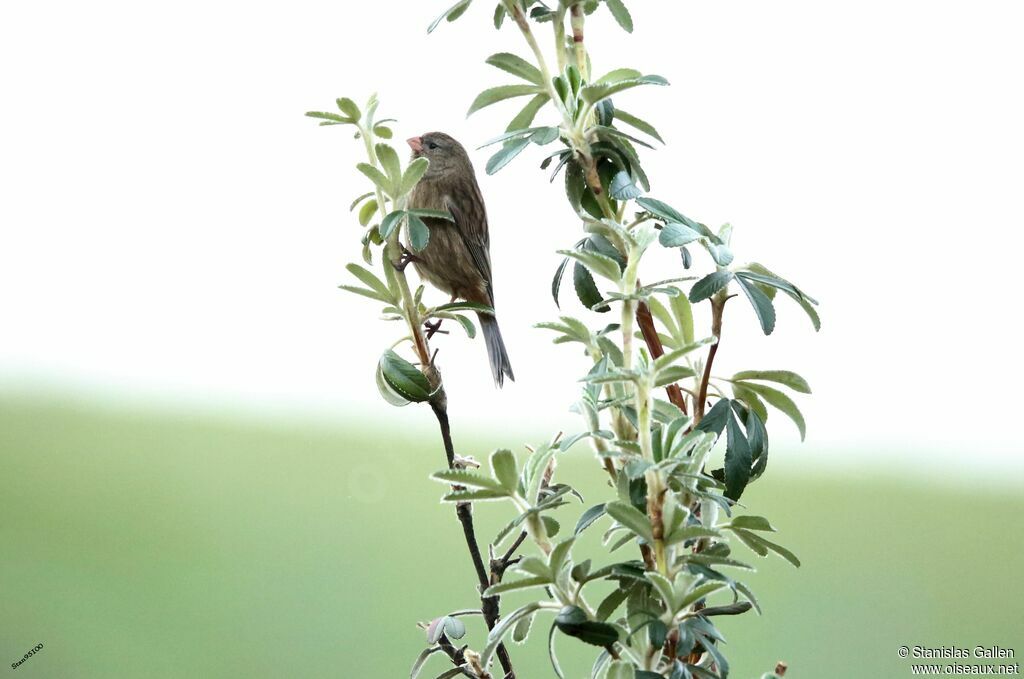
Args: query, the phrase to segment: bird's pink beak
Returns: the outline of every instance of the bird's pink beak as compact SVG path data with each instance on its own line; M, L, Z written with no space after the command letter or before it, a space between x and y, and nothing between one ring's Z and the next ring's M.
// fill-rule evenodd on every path
M406 140L411 149L416 153L420 153L423 151L422 138L420 137L413 137Z

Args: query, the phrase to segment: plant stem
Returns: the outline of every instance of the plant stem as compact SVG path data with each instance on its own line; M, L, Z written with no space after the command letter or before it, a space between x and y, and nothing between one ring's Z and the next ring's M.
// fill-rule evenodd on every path
M475 534L474 522L470 503L456 503L457 516L462 526L465 539L478 580L481 597L481 611L488 629L493 629L500 615L500 600L499 596L485 597L481 595L491 584L487 568L484 563ZM446 400L442 387L439 392L440 398L434 398L429 402L438 422L450 470L455 468L455 455L446 408ZM507 650L502 643L495 651L506 675L513 673L513 667Z
M724 288L711 299L712 309L712 333L716 341L710 348L694 406L694 426L700 423L705 411L705 403L707 396L708 387L711 377L712 366L720 345L723 312L726 303L729 298Z
M649 306L642 301L637 304L636 320L652 358L657 359L665 353L664 348L657 332ZM670 402L681 410L684 415L688 412L686 401L681 388L678 384L672 383L665 387Z

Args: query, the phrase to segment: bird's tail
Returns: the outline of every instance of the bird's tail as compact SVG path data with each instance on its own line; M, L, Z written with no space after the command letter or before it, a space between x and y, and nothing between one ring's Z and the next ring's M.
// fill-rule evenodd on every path
M490 364L495 385L500 388L503 384L506 374L510 380L514 381L514 376L497 321L493 315L482 313L478 315L485 341Z

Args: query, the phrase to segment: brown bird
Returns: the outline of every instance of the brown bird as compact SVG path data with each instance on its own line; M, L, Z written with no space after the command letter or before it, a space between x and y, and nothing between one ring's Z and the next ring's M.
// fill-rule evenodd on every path
M443 210L450 213L455 222L434 218L425 219L431 233L427 246L410 259L421 277L454 299L461 299L494 307L488 225L485 206L469 156L463 146L449 135L439 132L431 132L407 140L414 158L425 157L430 161L429 168L410 196L409 206L413 208ZM505 376L514 381L514 377L495 315L478 313L493 376L496 386L501 387Z

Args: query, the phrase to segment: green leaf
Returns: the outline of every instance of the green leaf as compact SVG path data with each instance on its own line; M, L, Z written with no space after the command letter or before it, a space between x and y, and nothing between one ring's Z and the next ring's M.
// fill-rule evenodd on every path
M654 542L653 534L649 518L631 505L617 501L606 504L605 511L622 525L635 534L643 538L648 542Z
M410 245L413 250L418 252L423 250L429 242L430 234L429 229L425 223L417 216L409 214L408 219Z
M386 240L400 223L405 214L405 212L401 210L396 210L385 216L378 228L381 238Z
M531 142L530 138L522 138L505 143L502 148L489 159L486 165L486 171L488 175L493 175L502 169L525 149Z
M352 263L345 266L348 271L363 283L380 294L382 296L387 297L389 301L393 299L391 292L385 284L371 272L358 264Z
M584 86L581 90L582 99L589 104L594 104L622 91L645 85L659 85L664 86L669 84L665 78L655 75L648 75L636 78L604 83L599 82Z
M545 93L536 96L526 104L507 126L506 131L510 131L528 128L533 122L540 109L546 104L550 97Z
M540 576L536 576L512 581L502 582L488 587L483 593L483 597L489 597L504 594L508 592L546 586L551 583L551 578Z
M724 464L726 485L725 496L733 500L738 500L749 481L751 473L752 455L748 439L742 430L734 415L730 412L727 422L727 445Z
M523 606L502 617L488 635L488 642L481 654L480 661L482 667L488 667L492 657L503 638L522 617L533 614L543 606L540 602L533 602Z
M793 400L784 393L776 389L763 385L751 382L743 382L744 386L760 396L771 405L785 414L792 419L800 432L801 440L805 439L806 431L806 424L802 414Z
M382 367L378 364L375 374L375 381L382 398L391 405L398 407L403 407L412 402L405 398L390 386L384 378Z
M609 186L609 193L614 200L630 200L643 194L642 190L635 185L634 181L628 172L621 169L613 178Z
M467 116L483 108L508 99L517 97L538 94L539 88L533 85L506 85L488 89L480 93L476 98L467 112Z
M370 200L365 203L360 210L358 216L358 220L361 226L367 226L377 211L378 205L376 200Z
M405 211L409 214L424 218L440 219L451 222L454 222L454 217L446 210L438 210L418 208L416 208Z
M338 287L343 290L385 303L391 303L392 301L390 297L386 297L375 291L370 289L362 288L357 286L343 285L339 285Z
M732 527L758 531L776 532L776 530L765 517L753 515L735 516L730 523Z
M337 124L350 124L355 122L354 120L331 112L309 111L304 114L308 117L330 121Z
M387 177L377 168L367 163L359 163L356 168L363 174L381 190L390 196L394 197L395 188Z
M432 394L428 380L417 368L393 351L388 349L380 358L379 365L385 380L390 387L405 399L414 402L422 402L428 400Z
M556 307L560 308L559 295L560 288L565 269L570 261L566 256L561 262L557 268L553 277L551 287L551 291Z
M390 139L393 137L393 133L391 129L386 126L380 125L373 128L373 131L376 136L383 139Z
M605 504L603 503L594 506L585 511L580 517L574 531L574 535L578 535L591 525L598 519L605 514Z
M352 99L346 98L337 98L336 103L340 111L353 121L358 120L361 116L361 112L357 104Z
M465 469L448 469L436 472L431 475L432 479L470 488L476 488L500 491L506 494L501 484L494 479L479 472Z
M743 278L737 277L736 280L746 295L751 304L754 309L765 335L770 335L774 330L776 319L775 311L772 302L764 292L755 285Z
M696 303L709 298L727 285L734 278L734 274L729 271L716 271L697 282L692 288L688 298L691 303Z
M515 643L522 644L527 640L532 624L535 615L528 615L519 619L512 631L512 639Z
M506 16L506 11L504 5L499 3L496 7L494 12L493 21L495 29L500 29L503 24L504 20Z
M442 497L442 502L454 503L480 501L500 500L508 497L508 495L504 490L481 489L476 490L459 490L451 492Z
M645 133L663 143L664 141L653 125L621 109L617 108L615 112L615 119L627 124Z
M766 422L768 414L766 406L759 396L751 390L747 389L744 383L737 382L732 385L733 392L735 397L746 405L754 412L758 415L762 422Z
M557 578L562 569L568 560L571 549L575 541L575 535L560 542L553 548L549 557L549 565L550 573Z
M517 55L509 53L497 53L487 58L486 63L530 82L536 85L543 85L543 80L541 72L534 66L522 58Z
M606 648L617 642L619 638L618 629L606 623L587 620L585 612L574 606L565 606L555 619L555 626L566 635L579 639L585 643Z
M491 315L494 315L494 309L487 305L474 302L459 301L458 302L447 303L433 308L433 312L473 311Z
M375 146L375 151L380 163L389 179L392 186L397 187L401 186L402 176L399 157L396 151L389 144L380 143Z
M636 79L642 77L643 73L635 69L627 68L619 68L608 73L594 81L596 83L604 84Z
M621 0L604 0L618 24L628 33L632 33L633 29L633 23L630 13Z
M616 283L621 279L621 270L617 262L613 259L607 256L591 251L567 250L559 250L558 253L576 260L595 273L604 277Z
M354 210L357 205L366 199L374 196L374 192L368 192L361 195L354 199L349 208L350 212Z
M795 372L782 370L765 370L761 371L752 370L748 371L742 371L735 374L732 379L735 381L758 380L776 382L784 385L799 393L810 394L811 388L805 379Z
M503 488L511 494L516 492L519 482L519 477L515 457L511 451L506 449L500 449L493 452L490 459L491 466L494 476Z
M695 230L683 224L668 221L659 233L659 241L662 246L667 247L679 247L702 238L702 234Z
M400 185L402 196L411 192L427 170L429 165L429 160L424 157L420 157L413 160L406 169L401 179Z
M439 25L441 21L446 19L449 22L453 22L459 18L468 8L473 0L460 0L434 20L429 26L427 30L428 34L432 32Z

